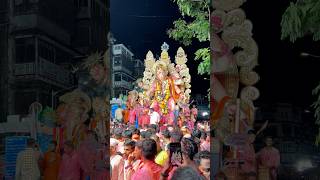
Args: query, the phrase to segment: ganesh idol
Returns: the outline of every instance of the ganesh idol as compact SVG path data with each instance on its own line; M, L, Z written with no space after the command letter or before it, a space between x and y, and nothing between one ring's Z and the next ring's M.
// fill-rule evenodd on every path
M152 108L156 111L161 115L162 122L170 124L173 124L174 117L174 113L175 106L183 99L187 99L184 97L190 97L190 78L189 70L185 65L186 57L182 48L179 48L176 58L176 64L171 63L168 53L169 46L165 42L162 46L162 50L161 57L157 61L153 58L153 54L149 51L146 58L145 63L146 69L145 69L143 81L145 91L145 97L151 103L150 108ZM185 61L180 61L183 57Z

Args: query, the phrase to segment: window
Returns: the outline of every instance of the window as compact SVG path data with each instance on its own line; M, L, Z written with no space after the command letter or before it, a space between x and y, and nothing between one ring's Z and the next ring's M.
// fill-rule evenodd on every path
M114 81L121 81L121 74L115 74Z
M64 51L59 49L56 49L56 56L55 61L57 64L62 63L70 62L71 58L72 58L71 55Z
M126 75L122 75L122 80L129 82L128 81L128 77Z
M291 137L292 135L292 127L293 126L289 125L284 124L282 127L282 132L284 137Z
M44 41L40 41L39 44L39 57L40 57L54 63L55 61L55 48L51 45L48 43Z
M114 65L117 66L121 65L121 58L118 56L114 56Z
M15 40L16 61L16 63L23 63L34 62L35 60L35 43L34 38L30 37L31 38L19 38Z
M77 40L76 38L78 45L82 46L86 46L89 45L90 39L90 28L86 26L82 26L81 28L81 26L77 28Z

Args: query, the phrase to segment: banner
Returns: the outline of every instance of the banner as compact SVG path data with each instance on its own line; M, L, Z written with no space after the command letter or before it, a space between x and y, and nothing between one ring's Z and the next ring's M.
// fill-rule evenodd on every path
M5 179L7 180L14 179L16 166L16 161L18 153L26 148L27 142L28 137L22 136L12 136L10 137L6 137L5 142Z

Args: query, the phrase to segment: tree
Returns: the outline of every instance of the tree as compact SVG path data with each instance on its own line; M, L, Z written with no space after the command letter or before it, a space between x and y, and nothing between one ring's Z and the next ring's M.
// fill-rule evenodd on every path
M282 17L281 26L282 27L281 32L281 39L285 39L289 37L291 42L295 42L299 38L301 38L307 35L312 35L314 41L320 40L320 0L299 0L295 3L291 2L289 6L284 13Z
M291 2L289 6L284 13L282 17L281 26L281 39L283 40L289 38L291 42L295 42L299 38L301 38L305 36L312 35L314 41L320 41L320 0L299 0L295 3ZM313 91L313 95L318 96L317 100L311 106L316 110L314 115L316 119L316 125L320 126L320 83ZM320 143L320 129L319 127L319 132L316 138L316 144L319 145Z
M317 100L312 104L312 106L315 110L314 117L315 115L316 121L315 123L319 126L320 126L320 82L319 84L313 91L313 95L318 96ZM319 132L316 138L316 145L319 145L320 143L320 129L319 127Z
M200 42L209 42L210 12L210 0L171 0L177 4L183 17L173 22L174 27L168 30L169 37L182 43L186 46L191 45L193 40L197 40ZM195 60L201 61L198 67L198 74L203 75L205 74L210 75L210 51L209 47L203 48L198 49L195 53Z

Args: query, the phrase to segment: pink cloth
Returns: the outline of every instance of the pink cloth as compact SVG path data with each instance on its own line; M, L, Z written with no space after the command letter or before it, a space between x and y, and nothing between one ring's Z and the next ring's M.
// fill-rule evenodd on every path
M136 109L134 108L135 109L130 109L129 112L129 122L130 124L134 124L135 123L136 113Z
M172 180L172 178L173 174L178 167L174 166L169 173L169 175L168 180Z
M259 165L260 165L271 168L272 167L278 167L280 164L280 155L279 151L275 148L273 147L269 148L265 147L258 152L257 157Z
M79 155L75 152L70 156L66 154L63 155L62 162L61 162L59 171L58 180L80 180L81 169L80 166L79 159Z
M188 128L191 130L195 129L194 128L194 122L193 121L189 119L187 122Z
M150 116L148 114L149 109L148 108L144 108L143 111L143 113L141 119L141 123L142 127L146 127L145 126L150 124Z
M270 172L270 177L271 175L272 180L276 180L277 178L277 169L280 164L280 154L278 150L276 148L272 147L268 148L269 147L264 147L264 148L260 150L257 154L257 159L259 168L260 167L265 167L269 168Z
M124 165L125 163L123 157L118 164L114 166L113 170L112 168L111 180L124 180Z
M198 113L198 112L197 108L192 108L191 111L195 118L197 117Z
M87 176L93 176L90 173L94 171L94 164L97 158L96 157L98 153L97 149L99 148L99 144L93 139L89 138L91 139L87 139L81 143L79 149L78 148L78 153L79 157L82 157L79 160L79 162L84 171L84 175Z
M160 175L162 168L162 167L154 162L147 162L149 163L144 163L132 176L131 180L141 180L143 176L143 180L158 180L160 179Z
M200 146L200 151L209 151L210 153L210 142L206 141L203 141Z
M241 165L241 168L245 173L256 172L256 160L255 151L252 144L247 144L243 146L241 146L239 147L238 154L239 159L244 161L244 163L245 164Z
M138 125L140 125L141 127L142 123L142 118L144 113L144 109L143 106L139 105L138 105L136 109L136 114L138 118Z

